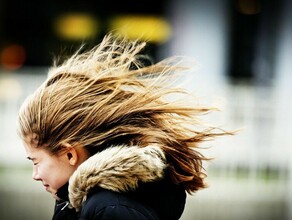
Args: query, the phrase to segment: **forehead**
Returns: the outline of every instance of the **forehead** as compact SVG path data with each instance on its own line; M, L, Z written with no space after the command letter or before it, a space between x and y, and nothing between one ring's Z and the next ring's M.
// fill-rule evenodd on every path
M25 141L24 142L23 144L27 155L29 157L30 157L39 153L42 151L43 151L43 149L38 147L36 147L36 145L29 143Z
M31 142L29 138L26 138L23 142L23 144L27 157L31 158L35 158L41 156L48 156L51 154L43 147L38 146L36 142Z

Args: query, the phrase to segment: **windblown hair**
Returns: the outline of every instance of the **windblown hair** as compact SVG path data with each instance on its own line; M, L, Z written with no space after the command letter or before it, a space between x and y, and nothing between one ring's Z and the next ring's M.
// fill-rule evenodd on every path
M188 193L194 192L206 186L204 180L206 176L202 164L204 160L209 160L205 156L198 152L199 145L203 142L211 139L216 136L224 135L228 133L212 127L205 126L199 122L199 116L213 110L212 108L198 106L188 100L171 100L168 98L180 94L187 95L187 92L180 88L172 87L170 81L179 73L187 68L180 65L176 58L170 58L155 64L143 65L146 56L140 54L145 46L145 42L131 41L107 35L100 44L88 51L78 52L68 59L61 65L51 68L47 79L33 94L26 99L19 112L19 134L25 141L30 136L30 142L36 143L36 147L43 147L53 154L58 153L66 142L75 147L75 143L85 147L91 155L111 146L119 145L136 146L144 147L153 144L159 145L165 153L169 170L169 174L173 182L183 185Z

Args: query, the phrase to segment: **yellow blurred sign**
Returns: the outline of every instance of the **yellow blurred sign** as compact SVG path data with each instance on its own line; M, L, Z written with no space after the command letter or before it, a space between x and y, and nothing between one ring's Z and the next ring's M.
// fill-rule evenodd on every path
M96 19L92 15L84 13L70 13L62 15L55 21L54 25L54 29L57 35L61 38L69 40L82 40L95 37L97 35L98 29L98 23Z
M171 29L170 25L164 18L156 16L142 15L123 15L121 16L117 16L112 18L110 22L110 30L113 31L130 39L139 39L155 43L162 43L168 40L171 34Z

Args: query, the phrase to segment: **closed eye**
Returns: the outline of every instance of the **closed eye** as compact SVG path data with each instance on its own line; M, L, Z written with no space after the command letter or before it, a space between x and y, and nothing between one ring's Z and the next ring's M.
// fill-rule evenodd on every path
M27 159L31 160L33 163L33 165L37 165L39 163L34 161L37 160L35 158L27 157Z

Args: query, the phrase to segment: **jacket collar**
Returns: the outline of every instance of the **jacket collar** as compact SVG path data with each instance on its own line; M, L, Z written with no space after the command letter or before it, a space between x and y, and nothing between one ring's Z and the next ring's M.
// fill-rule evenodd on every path
M69 196L70 204L78 211L82 205L82 203L86 201L88 193L95 187L99 187L118 192L134 191L138 186L138 182L152 182L163 178L166 165L165 155L159 146L151 145L146 147L130 146L132 147L124 146L117 146L106 149L94 155L81 164L71 177L69 181Z
M68 182L60 188L58 190L56 194L56 196L60 199L59 202L69 201L68 190L69 182Z

